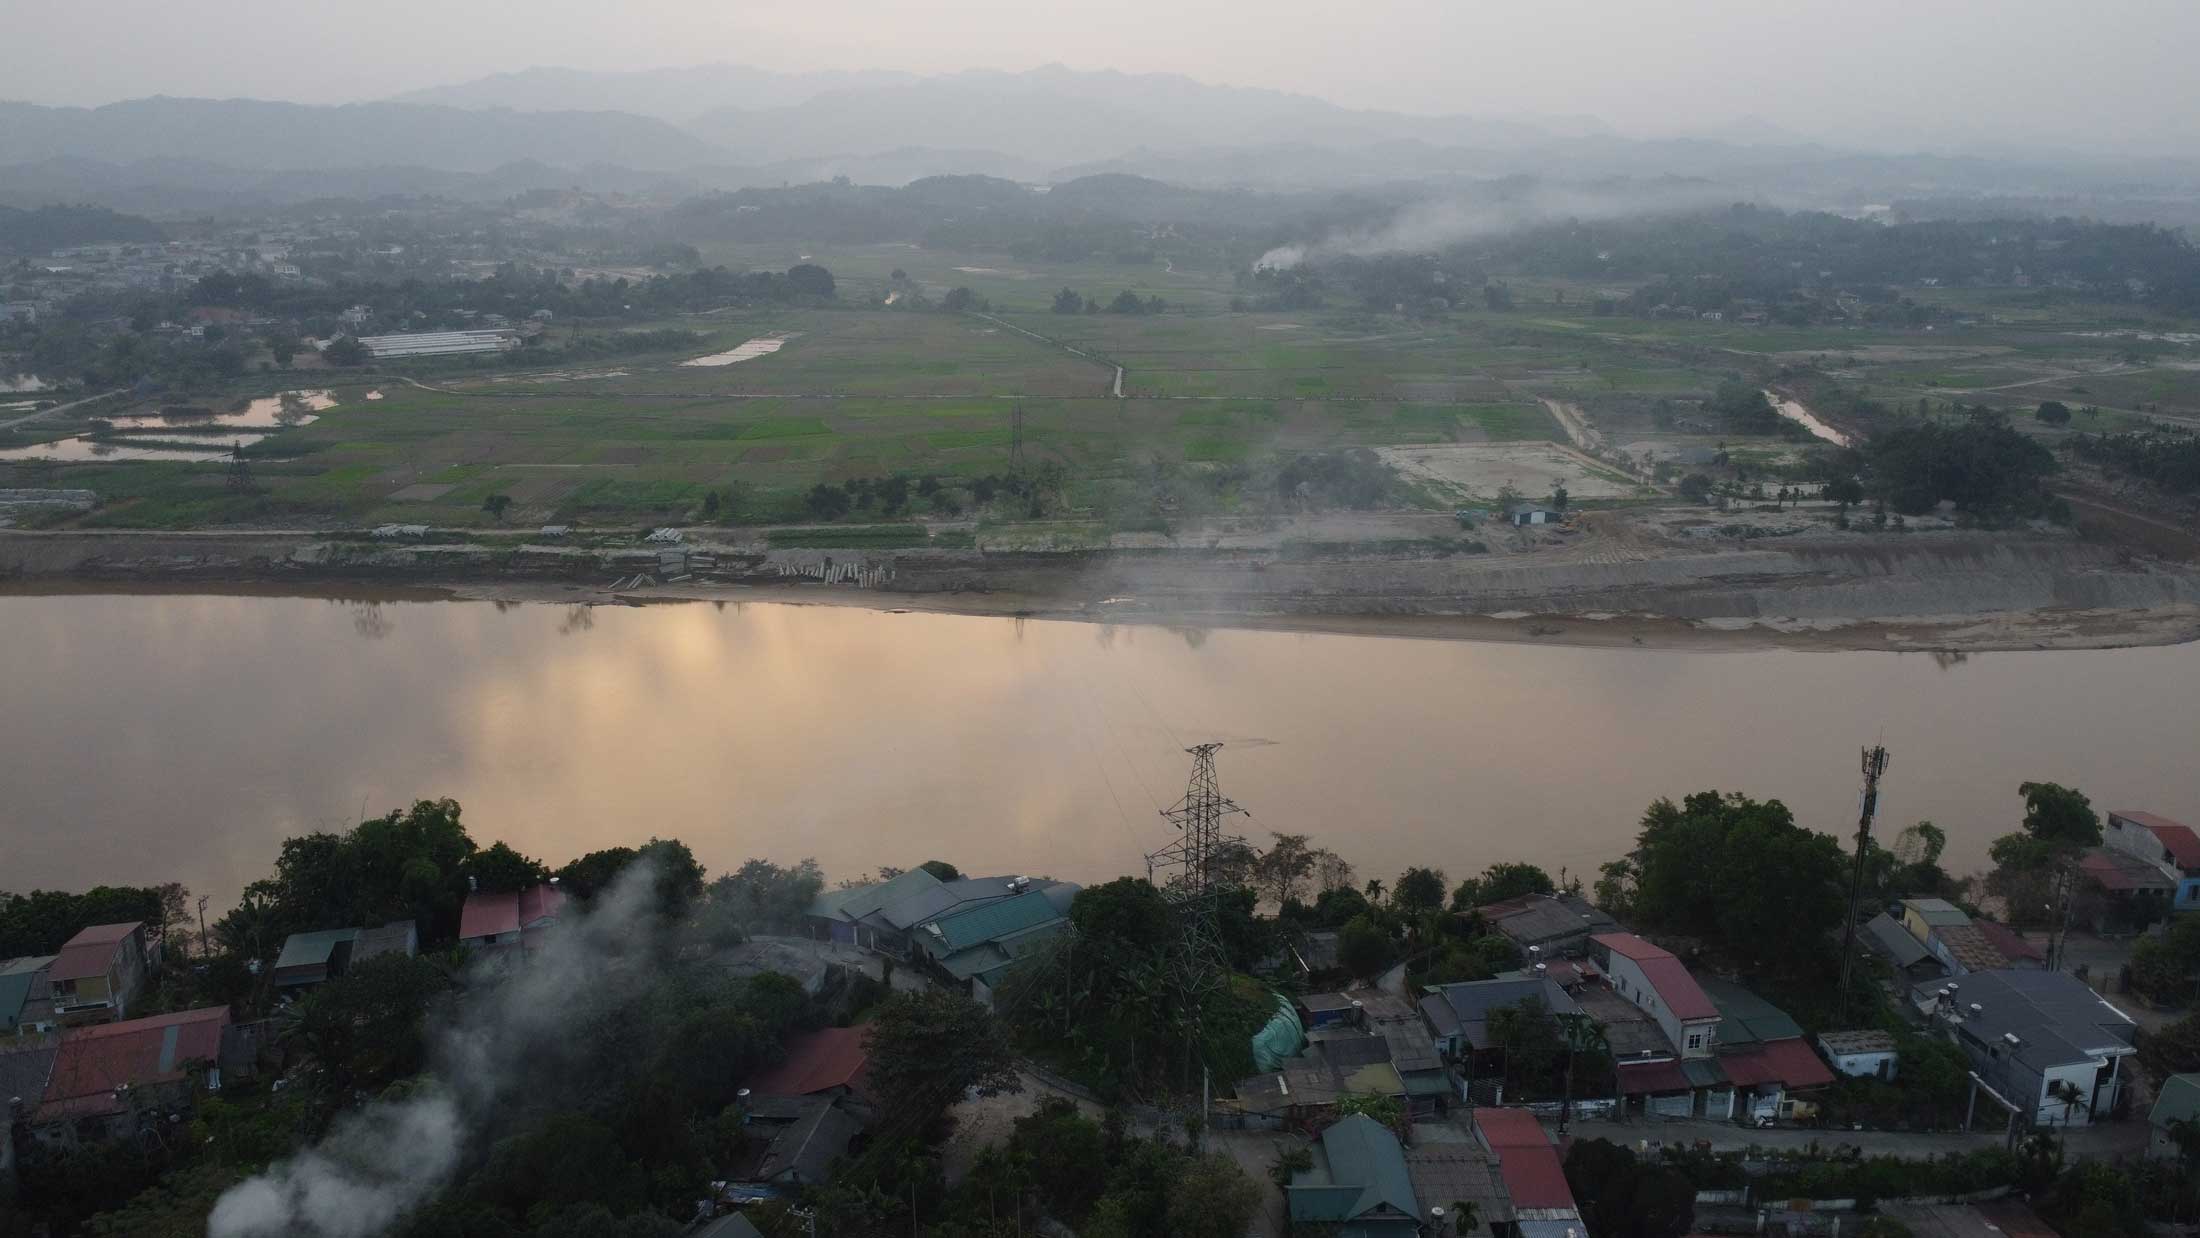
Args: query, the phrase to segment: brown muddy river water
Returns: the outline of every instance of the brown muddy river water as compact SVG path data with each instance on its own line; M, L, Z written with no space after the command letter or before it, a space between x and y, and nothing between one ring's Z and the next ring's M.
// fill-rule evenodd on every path
M1858 745L1881 740L1893 751L1882 819L1889 829L1929 817L1951 834L1949 867L1969 872L2019 814L2018 781L2041 778L2078 784L2100 808L2141 808L2200 822L2200 645L2113 651L1980 654L1956 662L1919 654L1614 650L979 618L759 603L580 608L464 602L351 603L317 598L124 594L0 597L0 890L182 881L223 909L245 882L265 874L284 835L345 825L419 797L456 797L477 840L503 839L554 864L593 848L676 834L715 872L750 856L818 858L834 878L941 857L968 869L1092 880L1142 869L1140 855L1172 837L1156 813L1182 793L1189 743L1220 738L1222 787L1253 812L1246 833L1307 832L1386 883L1408 863L1439 865L1455 878L1502 859L1586 872L1625 849L1650 799L1713 787L1784 799L1814 829L1852 830Z

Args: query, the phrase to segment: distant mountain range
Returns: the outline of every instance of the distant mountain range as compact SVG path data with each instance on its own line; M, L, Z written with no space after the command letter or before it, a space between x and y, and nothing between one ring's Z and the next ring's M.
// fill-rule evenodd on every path
M1563 179L1688 177L1712 182L1741 197L1782 205L1857 208L1904 199L2031 199L2156 205L2200 201L2200 161L2095 158L2051 152L2032 157L1889 156L1828 149L1749 117L1714 135L1650 140L1621 137L1593 118L1424 116L1349 108L1296 93L1205 84L1179 75L1076 71L1054 65L1022 73L975 71L925 77L887 71L795 73L725 65L619 74L541 67L408 94L394 101L338 106L154 97L86 109L0 103L0 202L22 206L74 200L163 215L238 204L427 193L482 201L537 187L576 187L664 196L845 178L890 186L929 176L971 174L1053 184L1095 173L1128 173L1185 185L1320 190L1526 175Z
M524 112L391 103L319 106L249 100L213 100L155 97L90 108L60 108L0 102L0 165L67 157L121 163L152 159L194 160L243 169L352 168L402 164L456 171L482 171L521 159L572 166L613 162L640 169L673 169L724 161L724 151L663 121L616 112Z
M597 72L558 67L538 67L399 94L390 101L477 109L502 108L523 111L603 110L624 112L677 123L727 108L756 109L794 106L826 93L906 84L919 80L915 74L881 70L784 73L752 66L723 64L624 72Z

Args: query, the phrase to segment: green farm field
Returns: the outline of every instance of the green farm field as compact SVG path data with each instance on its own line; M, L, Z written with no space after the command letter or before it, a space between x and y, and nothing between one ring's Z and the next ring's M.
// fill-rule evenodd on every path
M1569 400L1595 411L1619 401L1699 400L1730 377L1766 381L1786 365L1812 365L1896 407L1958 398L2026 413L2044 398L2101 407L2084 429L2200 417L2200 374L2187 347L2157 344L2135 357L2132 342L2022 315L1934 331L1785 327L1592 315L1581 285L1517 283L1514 312L1468 310L1429 320L1341 307L1270 313L1230 312L1228 275L1115 266L1020 268L1006 259L887 245L801 251L834 269L845 308L730 311L654 322L698 333L693 349L532 368L445 361L396 373L255 375L238 394L335 383L337 406L252 448L252 489L231 488L221 463L0 461L0 485L96 489L103 506L73 522L98 526L354 527L386 522L490 527L489 495L511 498L503 523L628 526L694 519L714 492L717 519L776 524L803 519L802 494L818 483L901 475L952 482L1011 470L1013 410L1023 409L1026 465L1060 465L1075 518L1078 497L1160 465L1189 469L1245 466L1334 448L1566 441L1539 399ZM1125 288L1170 302L1161 315L1051 314L1052 293L1065 285L1104 299ZM963 283L993 301L986 315L879 307L888 291L918 287L932 300ZM721 367L682 364L767 336L783 341L778 351ZM732 265L780 265L799 256L759 247L705 255ZM0 439L0 449L84 430L84 424L55 420ZM611 329L559 323L559 335Z

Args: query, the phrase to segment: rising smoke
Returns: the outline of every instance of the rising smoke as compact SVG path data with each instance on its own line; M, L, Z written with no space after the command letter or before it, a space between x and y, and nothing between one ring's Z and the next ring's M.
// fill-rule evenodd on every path
M340 1121L320 1144L227 1191L217 1202L209 1218L208 1238L374 1238L451 1180L466 1152L500 1106L525 1093L526 1080L554 1067L573 1031L606 1006L620 1002L649 983L655 972L639 959L652 944L657 867L646 857L629 866L589 913L568 912L557 929L503 978L480 985L454 1021L433 1038L431 1081L397 1098L380 1100Z
M1289 244L1270 249L1254 265L1285 271L1309 261L1344 256L1364 257L1436 252L1461 243L1567 220L1592 221L1677 214L1726 204L1734 199L1733 190L1706 183L1677 181L1610 188L1586 188L1539 185L1480 196L1458 196L1426 199L1406 204L1381 225L1332 232L1315 241Z

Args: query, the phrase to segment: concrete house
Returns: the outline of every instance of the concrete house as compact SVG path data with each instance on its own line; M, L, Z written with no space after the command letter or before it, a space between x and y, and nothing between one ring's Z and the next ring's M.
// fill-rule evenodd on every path
M1699 982L1720 1013L1718 1052L1713 1060L1722 1081L1703 1090L1699 1111L1703 1116L1766 1120L1806 1116L1812 1107L1809 1101L1796 1099L1793 1093L1832 1084L1834 1076L1803 1036L1801 1026L1786 1013L1743 986L1708 978Z
M2045 962L2041 952L2008 927L1988 920L1976 920L1953 904L1938 898L1904 899L1901 926L1947 974L1959 975L2018 967L2039 967Z
M137 997L151 970L145 930L141 921L87 927L64 944L47 971L54 1014L65 1027L127 1019L130 1003Z
M1614 990L1654 1020L1682 1059L1707 1058L1716 1051L1720 1016L1718 1008L1678 958L1666 950L1629 933L1603 933L1591 938L1592 947Z
M1351 1115L1328 1126L1310 1151L1313 1167L1295 1174L1285 1192L1288 1215L1293 1226L1318 1225L1339 1238L1413 1238L1421 1232L1422 1210L1415 1197L1402 1148L1393 1132L1365 1115Z
M1817 1045L1835 1071L1849 1077L1873 1078L1889 1082L1896 1079L1899 1065L1895 1037L1890 1033L1873 1030L1826 1031L1817 1037Z
M2200 909L2200 833L2182 823L2144 811L2114 810L2107 812L2103 835L2107 847L2150 863L2166 877L2175 882L2172 906L2177 911Z
M1962 1048L1993 1098L2038 1125L2086 1125L2112 1111L2123 1088L2120 1061L2135 1054L2136 1024L2074 976L2058 972L2013 969L1972 974L1936 985L1920 985L1911 993L1920 1016Z

